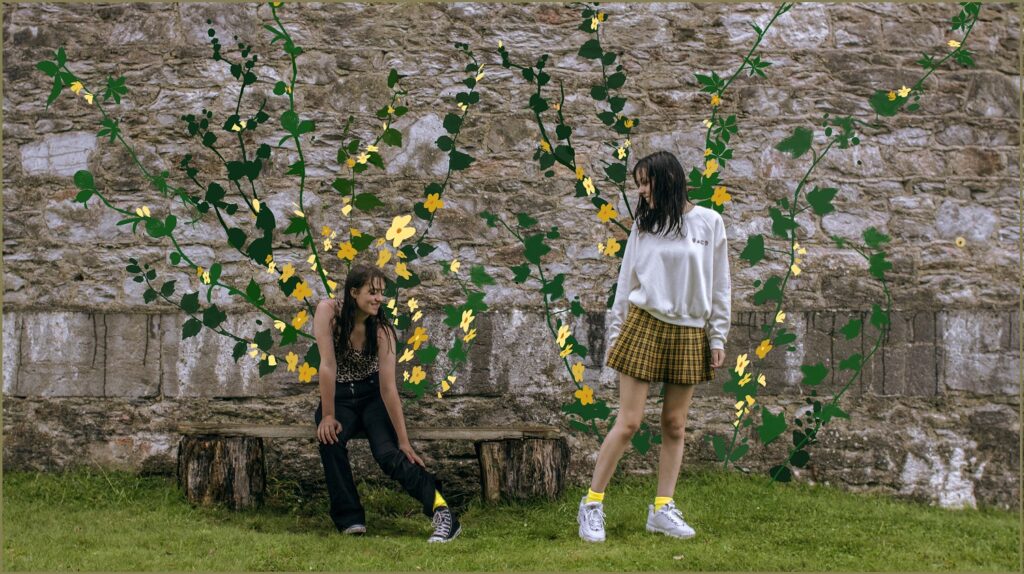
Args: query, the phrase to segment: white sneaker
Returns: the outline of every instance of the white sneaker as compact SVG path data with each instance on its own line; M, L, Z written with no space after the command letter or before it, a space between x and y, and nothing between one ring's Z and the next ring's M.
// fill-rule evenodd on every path
M685 522L681 513L671 500L655 513L653 505L649 505L649 510L646 528L648 532L665 534L676 538L685 539L692 538L695 534L695 530Z
M581 500L578 513L579 535L582 540L589 542L605 542L605 534L603 504L599 502L586 503L586 495Z
M343 534L350 535L362 535L366 533L366 527L361 524L355 524L348 527L342 531Z

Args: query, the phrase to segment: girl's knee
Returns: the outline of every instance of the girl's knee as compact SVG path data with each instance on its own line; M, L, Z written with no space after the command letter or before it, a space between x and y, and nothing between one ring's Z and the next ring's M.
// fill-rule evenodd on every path
M664 417L661 422L662 434L669 439L679 440L683 438L685 434L686 421L685 417Z

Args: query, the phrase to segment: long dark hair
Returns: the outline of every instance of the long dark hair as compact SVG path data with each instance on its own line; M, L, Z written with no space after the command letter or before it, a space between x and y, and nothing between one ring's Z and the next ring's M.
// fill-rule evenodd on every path
M641 198L636 213L636 220L640 231L651 233L663 233L667 235L674 231L685 237L686 233L681 223L688 197L685 171L676 157L667 151L658 151L642 158L633 167L632 174L635 182L639 185L637 177L641 174L645 175L650 185L654 203L653 208L645 199Z
M333 336L336 353L341 354L349 349L349 339L355 325L355 318L357 307L355 300L350 293L352 289L358 290L368 284L379 279L386 287L388 282L387 278L379 268L365 265L355 265L351 269L345 281L341 306L336 304L336 312L334 318ZM397 339L397 334L385 312L385 305L380 305L376 315L368 316L364 322L366 335L366 339L363 351L375 356L378 350L377 343L377 333L378 327L383 327L393 338Z

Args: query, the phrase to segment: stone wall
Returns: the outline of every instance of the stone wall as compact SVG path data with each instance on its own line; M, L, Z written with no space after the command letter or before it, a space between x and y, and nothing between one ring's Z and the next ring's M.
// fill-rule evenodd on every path
M143 304L141 287L123 270L129 257L157 264L164 278L195 285L195 279L165 265L167 244L120 228L112 211L74 204L73 172L89 168L103 192L124 208L145 204L163 214L172 206L147 185L124 151L97 137L98 115L68 92L45 110L49 81L33 66L64 44L72 70L93 84L123 73L130 92L113 112L147 168L173 172L185 152L197 154L206 180L220 173L187 137L178 116L205 108L227 115L238 91L225 66L211 61L205 21L211 19L228 51L235 36L256 48L264 80L282 78L287 63L260 24L270 16L266 5L148 4L88 5L6 4L4 14L3 282L4 467L10 469L98 464L161 472L173 470L177 439L170 427L179 420L309 422L317 399L315 386L299 384L284 370L261 379L251 361L232 362L230 342L207 330L183 342L174 308ZM796 351L769 353L762 404L792 412L804 402L798 365L821 361L829 366L868 340L846 341L836 330L879 300L881 292L854 251L834 247L829 235L857 238L870 225L890 235L892 331L843 403L852 420L832 423L802 479L894 493L948 505L1017 505L1020 384L1018 151L1019 19L1012 4L986 4L968 42L978 67L946 66L929 77L920 111L882 119L857 148L832 152L809 183L839 188L834 214L799 217L799 241L809 251L787 294L786 311L799 338ZM518 245L474 215L485 208L506 216L522 210L564 232L544 261L552 273L568 273L567 290L589 310L576 326L577 339L591 349L586 380L601 398L615 399L615 378L594 359L604 355L604 294L617 269L594 248L609 235L586 204L572 197L571 175L545 180L531 157L538 138L526 105L530 86L499 65L494 49L499 38L520 63L551 53L550 74L566 83L566 111L588 171L600 170L601 142L611 137L593 116L588 90L600 72L575 54L582 41L575 11L563 5L430 4L285 4L281 17L306 52L298 60L297 109L318 123L305 155L312 186L305 196L310 220L336 225L338 203L328 186L339 170L334 158L344 119L354 113L357 133L367 135L377 124L371 113L384 103L388 67L407 75L409 115L395 125L404 133L404 148L384 148L385 172L371 170L359 181L387 202L376 218L356 217L359 227L382 234L392 216L409 212L425 183L444 176L445 157L433 146L465 62L451 44L467 41L487 66L480 103L460 139L478 162L454 178L431 234L442 257L484 264L496 279L469 363L449 397L406 404L410 424L488 425L526 421L560 424L571 389L544 323L536 286L514 284L509 266L522 263ZM738 257L751 233L769 233L768 204L791 193L810 163L771 149L797 126L812 126L825 111L871 120L866 99L875 89L896 87L920 77L919 54L944 49L956 4L799 4L775 23L759 51L772 65L766 79L739 77L724 99L723 112L737 115L734 158L723 171L732 199L724 213L733 272L733 323L726 364L755 347L765 311L752 304L753 283L771 264L750 268ZM754 40L748 20L764 25L775 7L764 4L608 4L603 43L620 51L628 73L626 113L642 120L633 140L637 155L668 148L688 166L699 163L707 104L693 73L731 73ZM711 464L715 457L702 437L731 428L731 401L719 391L725 372L699 391L691 411L687 463ZM207 224L179 228L181 245L200 262L222 262L227 277L263 280ZM318 480L319 462L312 440L270 441L271 474ZM432 463L471 493L476 479L471 444L443 441L416 445ZM297 157L281 149L262 178L267 204L286 214L297 199L295 179L281 175ZM441 309L455 291L442 277L426 273L418 293L429 332L444 334ZM253 332L258 317L223 293L214 292L236 333ZM575 476L589 474L597 445L591 437L571 435ZM760 473L781 456L782 441L748 455L740 466ZM273 118L284 110L270 83L254 86ZM647 474L656 469L654 454L625 459L623 469ZM278 257L306 270L299 245L282 240ZM379 477L364 449L356 447L358 473ZM268 304L288 315L296 311L279 292ZM277 143L273 119L257 141ZM654 387L647 421L658 422Z

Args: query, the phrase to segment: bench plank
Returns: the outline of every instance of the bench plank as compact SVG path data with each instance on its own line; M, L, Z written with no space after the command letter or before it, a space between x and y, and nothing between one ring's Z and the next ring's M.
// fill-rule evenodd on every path
M469 440L473 441L536 438L551 439L561 437L561 432L558 427L543 425L515 425L506 427L475 427L443 428L409 427L407 430L410 440ZM176 431L185 435L203 435L236 436L268 438L304 438L315 439L315 427L311 425L273 425L222 423L179 423L176 427Z

